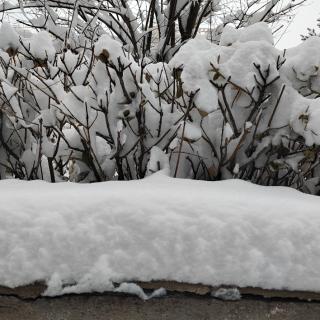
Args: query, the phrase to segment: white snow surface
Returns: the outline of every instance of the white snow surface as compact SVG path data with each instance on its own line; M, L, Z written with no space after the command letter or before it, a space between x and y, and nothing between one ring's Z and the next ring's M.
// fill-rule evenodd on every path
M219 288L219 289L212 292L211 295L216 298L223 300L229 301L233 301L240 300L241 298L241 294L238 288Z
M268 289L306 290L320 292L320 198L282 187L263 187L239 180L229 180L218 182L194 181L170 178L159 172L143 180L128 182L111 182L91 184L58 183L52 184L41 181L30 182L14 180L0 180L0 285L14 287L44 280L48 285L47 295L96 291L123 290L114 288L114 283L159 280L171 280L189 283L200 283L213 286L230 285L237 287L253 286Z

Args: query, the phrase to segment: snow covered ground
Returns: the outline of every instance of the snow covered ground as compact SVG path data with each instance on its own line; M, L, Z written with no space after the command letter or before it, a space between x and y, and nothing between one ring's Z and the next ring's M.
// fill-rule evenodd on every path
M38 181L31 182L12 180L0 181L0 285L12 287L28 284L42 279L48 283L47 295L57 295L65 293L114 290L114 284L129 281L171 280L212 285L227 285L296 290L320 291L320 198L300 193L291 189L278 187L263 187L239 180L230 180L219 182L209 182L174 179L158 173L143 180L127 182L110 182L95 184L49 183ZM117 291L135 291L135 288L123 284Z

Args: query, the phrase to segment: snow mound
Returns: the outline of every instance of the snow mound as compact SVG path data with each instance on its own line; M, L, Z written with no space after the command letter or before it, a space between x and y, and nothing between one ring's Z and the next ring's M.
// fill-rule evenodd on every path
M159 172L143 180L127 182L109 182L96 184L50 183L37 181L29 182L13 180L0 181L0 199L1 203L0 222L0 285L12 287L29 284L41 280L46 281L48 286L47 295L56 295L65 293L115 290L113 284L134 281L170 280L188 283L200 283L213 286L258 287L266 289L278 289L320 291L320 198L300 193L291 189L279 187L263 187L239 180L230 180L219 182L194 181L170 178ZM117 290L138 292L131 285L123 285Z
M272 31L268 26L268 24L264 22L259 22L251 25L244 29L236 29L230 26L231 25L226 25L223 30L220 41L220 45L227 46L231 45L237 41L241 42L258 41L265 41L272 45L274 44L273 36Z

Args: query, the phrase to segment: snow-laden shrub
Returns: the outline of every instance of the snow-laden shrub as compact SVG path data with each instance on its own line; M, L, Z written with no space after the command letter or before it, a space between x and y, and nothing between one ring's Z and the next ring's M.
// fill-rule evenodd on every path
M64 180L90 182L117 179L138 179L162 169L173 177L214 180L236 177L267 185L287 185L312 193L318 193L319 162L318 149L320 141L318 120L320 120L319 81L319 60L320 38L310 38L298 47L287 51L279 51L274 47L272 33L264 21L238 29L228 26L223 29L219 45L199 37L181 44L172 58L159 62L153 55L141 55L129 46L125 46L111 34L105 33L90 39L71 25L67 28L52 24L47 29L32 33L30 37L22 38L9 23L2 23L0 31L0 95L1 99L0 120L0 166L1 177L11 176L22 179ZM52 11L45 21L57 19ZM41 17L32 23L45 23Z
M36 0L20 1L16 0L0 0L1 22L7 15L15 17L17 21L25 27L40 30L46 30L60 42L68 42L72 47L86 46L98 36L107 32L120 41L125 48L137 60L147 56L157 61L168 61L186 41L195 37L200 30L204 30L208 38L217 42L224 26L230 24L240 28L262 21L270 24L276 34L281 34L284 25L291 18L295 10L308 0L244 0L240 1L220 0L72 0L65 1L57 0L40 1ZM29 32L19 28L23 35Z

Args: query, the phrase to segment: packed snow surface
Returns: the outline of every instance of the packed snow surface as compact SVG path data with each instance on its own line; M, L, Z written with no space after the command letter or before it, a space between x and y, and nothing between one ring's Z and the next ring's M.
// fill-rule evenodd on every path
M128 182L111 182L92 184L59 183L54 184L38 181L29 182L13 180L0 181L0 285L12 287L28 284L42 279L48 283L47 295L58 295L63 293L114 290L138 291L131 286L123 285L116 290L113 284L134 281L171 280L190 283L201 283L214 286L227 285L296 290L320 291L320 198L303 194L291 189L280 187L263 187L239 180L230 180L219 182L194 181L169 178L160 172L143 180Z

